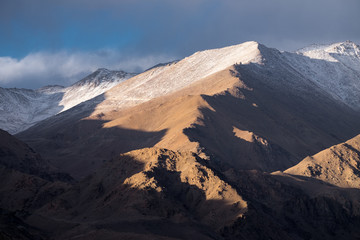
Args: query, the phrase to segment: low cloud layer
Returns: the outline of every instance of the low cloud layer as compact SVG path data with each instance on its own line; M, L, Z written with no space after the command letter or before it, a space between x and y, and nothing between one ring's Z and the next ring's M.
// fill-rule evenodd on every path
M123 70L129 72L140 72L161 62L166 62L174 59L168 56L152 56L130 57L126 57L114 50L103 50L94 52L82 52L70 53L66 51L62 51L53 53L47 52L39 52L30 54L21 59L17 59L9 57L0 57L0 86L5 87L16 87L20 86L26 88L38 88L47 85L69 85L79 80L97 69L101 67L113 70Z

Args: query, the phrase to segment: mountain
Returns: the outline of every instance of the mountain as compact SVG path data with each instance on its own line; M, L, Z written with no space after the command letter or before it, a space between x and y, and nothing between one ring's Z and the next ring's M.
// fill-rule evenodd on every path
M305 57L306 58L295 58L288 54L286 55L291 65L305 76L313 81L320 87L327 92L331 94L334 98L339 100L358 111L360 110L360 98L359 94L360 88L359 84L360 74L360 47L354 43L349 41L345 42L318 46L313 46L299 50L297 53Z
M82 102L86 101L95 97L105 92L115 86L119 83L134 76L135 74L127 73L123 71L112 71L102 68L98 69L98 70L67 88L62 99L59 104L64 106L63 111L65 111L70 108Z
M3 130L0 130L0 223L0 239L43 239L43 232L25 223L23 217L30 213L35 209L41 207L66 190L74 180L66 174L59 172L30 147Z
M239 169L255 169L269 172L286 169L300 162L303 158L354 136L360 130L359 111L342 99L334 97L332 93L318 84L318 79L311 78L302 71L306 64L311 65L313 59L297 53L282 52L254 42L248 42L242 44L224 48L198 52L177 62L156 67L123 82L101 95L60 114L46 120L18 135L59 168L77 177L86 176L108 159L118 154L146 147L157 147L180 151L191 151ZM322 67L318 72L333 68L335 63L322 59ZM344 74L333 79L341 82L349 69L337 67L343 70ZM300 66L294 62L305 62Z
M345 188L360 188L360 135L357 136L343 143L331 147L320 152L313 156L306 158L298 164L286 170L285 173L296 175L316 178L328 183Z
M5 167L18 170L24 172L34 174L38 174L42 172L46 172L50 170L50 165L47 161L42 159L40 155L38 154L32 149L24 143L15 138L5 131L0 129L0 164Z
M0 169L0 237L15 236L26 239L221 239L360 239L360 191L358 183L360 112L356 104L360 95L357 89L360 84L357 67L359 47L351 42L314 46L292 53L279 51L255 42L247 42L235 46L198 52L182 60L156 66L117 85L97 96L38 123L15 136L18 140L8 134L0 134L0 143L10 143L3 146L6 156L18 156L14 161L9 158L4 162L27 163L25 169L5 166ZM76 179L48 178L27 169L36 168L47 165L71 175ZM25 154L16 155L17 144L24 149ZM30 151L37 161L26 161ZM44 91L56 91L56 86Z
M40 225L49 218L58 221L72 223L73 227L65 231L55 233L58 239L70 238L75 236L85 239L95 239L103 234L111 239L131 237L136 238L151 238L166 237L163 239L184 239L211 239L217 235L215 231L231 223L246 211L246 203L233 187L228 184L211 169L202 163L198 157L190 153L179 153L164 149L146 148L120 155L107 163L96 173L83 180L73 188L61 195L58 202L50 203L56 207L46 205L36 213L43 217L35 219ZM90 231L81 236L79 234L85 226ZM94 229L100 228L104 231L99 232ZM222 205L223 201L229 205Z
M64 111L82 102L95 97L101 94L122 81L123 81L135 75L120 71L112 71L105 69L99 69L83 79L68 87L56 86L48 86L35 90L11 88L8 89L0 88L0 128L8 131L11 133L16 133L24 130L40 121Z
M174 152L169 150L156 148L145 148L120 155L107 162L94 173L66 190L50 202L37 209L26 219L26 223L36 229L43 229L53 239L167 239L258 239L266 238L277 239L355 239L360 236L358 225L360 221L360 191L351 189L343 189L309 179L299 179L285 175L273 175L255 171L239 171L231 168L222 173L211 167L209 161L189 152Z
M10 173L5 171L1 178L6 180L2 186L0 208L0 236L19 236L23 239L121 239L259 239L265 238L278 239L357 239L360 235L358 226L360 222L360 190L340 188L310 178L304 179L282 174L270 174L257 171L240 171L232 168L222 172L212 167L211 162L191 152L177 152L156 148L145 148L119 155L107 162L93 174L72 185L59 182L47 182L32 175L20 175L12 173L12 181L7 180ZM13 200L9 206L5 200Z

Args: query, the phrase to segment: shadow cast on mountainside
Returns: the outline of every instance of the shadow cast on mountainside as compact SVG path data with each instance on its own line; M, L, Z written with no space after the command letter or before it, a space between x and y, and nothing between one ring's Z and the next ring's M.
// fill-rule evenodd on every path
M256 171L239 171L231 169L218 176L229 185L235 187L248 204L247 210L242 217L233 218L227 225L224 221L227 215L238 211L237 205L230 204L226 199L207 199L205 190L189 182L182 176L183 172L163 166L169 159L160 155L158 164L149 169L144 161L128 155L110 160L94 174L81 181L72 191L65 194L47 206L39 216L30 217L27 221L32 227L42 226L43 230L56 239L65 239L69 238L86 239L144 238L149 239L305 239L356 239L360 233L359 200L360 190L338 188L310 178L301 178L302 184L287 176L276 176ZM315 195L306 188L321 189ZM202 183L207 184L208 179L204 178ZM204 163L208 165L208 161L197 160ZM322 188L331 190L323 192Z
M230 184L238 189L238 191L249 203L248 210L245 214L244 218L240 219L231 227L226 227L223 231L223 237L231 239L317 239L323 238L330 239L357 239L360 234L360 230L357 226L360 224L359 203L360 189L349 189L337 187L316 179L304 177L297 178L287 175L276 175L254 171L239 171L231 169L224 173Z
M95 109L98 104L105 100L104 94L93 99L83 103L78 106L45 120L31 128L17 135L21 139L27 143L60 170L68 173L76 178L80 178L89 174L101 165L105 161L119 154L134 150L153 146L160 141L167 131L166 129L160 131L148 132L118 127L106 128L102 126L108 121L100 120L86 119Z
M264 65L253 63L244 65L240 64L235 66L234 76L244 83L246 87L231 89L222 94L211 96L206 95L202 96L214 111L204 108L200 109L203 115L201 124L195 124L184 131L191 141L198 142L205 153L240 169L256 169L267 171L284 170L294 165L307 156L312 155L331 146L350 139L360 132L360 114L349 107L335 100L292 68L287 65L286 61L280 59L277 63L265 61ZM252 142L237 137L234 132L234 128L252 133L254 137ZM274 57L264 54L265 59L274 59ZM301 84L305 81L309 83Z
M229 96L219 96L225 98L212 101L212 97L204 96L204 98L211 106L215 111L206 108L200 109L204 117L201 124L196 124L191 127L184 130L184 133L188 136L191 141L199 142L204 152L217 162L226 163L238 169L255 169L265 171L272 171L276 169L285 169L296 163L296 157L280 146L270 140L270 137L262 138L257 135L263 136L266 134L259 134L264 126L262 123L264 121L263 117L254 106L243 100ZM248 139L236 136L234 129L244 130L248 130L251 137ZM255 126L247 125L250 120ZM260 122L260 126L256 128L256 122ZM218 101L216 106L212 103ZM232 117L228 117L230 113Z
M231 204L226 199L209 199L206 195L215 190L217 186L213 189L202 189L196 185L189 183L190 179L180 175L193 173L184 168L187 173L177 170L171 169L175 163L165 150L159 150L163 152L151 164L144 162L147 158L140 160L127 154L116 157L106 163L96 173L85 178L71 190L49 204L40 212L29 218L28 222L35 226L42 226L44 231L61 239L76 237L80 239L115 238L127 237L153 239L222 239L221 230L224 226L232 224L243 209L240 204ZM207 179L205 174L199 183L204 184L212 184L213 179ZM182 164L188 164L188 160L184 159ZM186 167L191 168L195 165L190 164ZM140 154L148 154L143 150ZM57 225L59 219L62 223ZM192 176L197 179L200 176Z

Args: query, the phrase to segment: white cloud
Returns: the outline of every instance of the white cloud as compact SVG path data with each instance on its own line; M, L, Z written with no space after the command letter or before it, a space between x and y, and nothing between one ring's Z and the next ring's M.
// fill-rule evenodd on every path
M37 88L46 85L54 84L63 85L68 85L77 81L99 68L103 67L113 70L123 70L129 72L138 72L161 62L167 62L175 59L168 56L153 56L137 57L123 56L120 52L113 50L102 50L91 52L75 52L61 51L53 53L49 52L42 52L32 53L21 59L17 59L9 57L0 57L0 86L5 87L14 87Z

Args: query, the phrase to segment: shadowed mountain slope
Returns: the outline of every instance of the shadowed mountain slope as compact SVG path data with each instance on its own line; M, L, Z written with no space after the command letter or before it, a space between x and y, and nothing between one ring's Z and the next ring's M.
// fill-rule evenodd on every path
M0 165L9 168L32 174L41 174L41 172L46 172L50 170L50 166L48 162L42 159L39 154L38 154L26 144L20 141L5 131L0 129Z
M29 225L24 222L24 218L36 209L41 207L53 199L58 195L62 193L70 186L71 178L66 174L55 172L52 166L48 162L44 160L35 152L24 143L2 130L0 130L0 224L0 239L43 239L44 236L42 231Z
M216 232L225 226L230 225L246 211L247 204L232 186L226 183L212 170L204 164L204 160L190 153L180 153L158 148L146 148L120 155L107 163L94 174L83 180L70 191L66 192L55 202L39 210L27 221L39 224L55 221L72 224L74 228L65 233L55 231L56 239L75 237L94 239L90 233L99 229L115 237L156 235L160 237L179 239L199 238L204 239L213 239L217 236ZM82 232L88 232L85 236Z
M42 229L44 235L56 239L117 239L121 238L140 239L259 239L267 238L276 239L357 239L360 235L358 226L360 223L360 191L356 189L343 189L311 178L299 177L282 174L268 174L256 171L240 171L230 168L223 172L213 168L211 162L188 152L174 152L169 150L156 148L145 148L120 155L107 162L93 174L76 184L41 207L36 209L24 219L25 223L34 228Z

